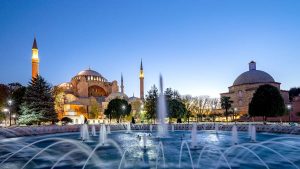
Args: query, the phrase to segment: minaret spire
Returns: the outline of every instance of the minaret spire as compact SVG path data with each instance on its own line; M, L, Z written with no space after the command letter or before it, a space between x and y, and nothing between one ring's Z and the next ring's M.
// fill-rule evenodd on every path
M124 94L124 85L123 78L123 74L121 72L121 93Z
M39 63L38 48L36 38L36 36L34 36L34 39L32 47L32 78L36 78L39 74Z
M144 100L144 76L143 65L142 60L141 58L140 70L140 74L139 79L140 77L140 99L143 100Z
M143 71L143 65L142 60L141 58L140 70L141 71Z

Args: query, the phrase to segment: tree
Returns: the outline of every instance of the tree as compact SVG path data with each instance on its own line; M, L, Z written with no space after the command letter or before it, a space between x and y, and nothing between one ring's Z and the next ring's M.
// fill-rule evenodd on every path
M117 121L118 124L121 120L121 119L130 114L131 110L131 106L127 101L123 99L118 99L118 98L110 101L107 108L104 113L108 118L109 116L110 122L112 118L115 118Z
M146 96L145 102L145 106L144 106L146 113L145 115L146 119L155 121L157 108L158 94L158 90L156 86L154 84L151 89Z
M174 99L170 100L168 105L169 109L169 118L172 119L170 118L175 118L177 119L177 123L181 123L182 122L181 120L187 113L188 112L185 106L182 102L177 99ZM170 121L171 123L171 120Z
M10 98L12 99L13 103L11 106L11 112L17 115L18 117L21 113L21 106L23 102L23 99L25 95L26 89L27 88L19 83L10 83L8 85L10 92Z
M295 86L293 89L292 87L289 91L289 97L290 101L293 101L293 99L295 96L299 96L300 94L300 87L296 88Z
M203 119L203 118L205 111L206 111L210 108L208 108L209 98L208 96L200 96L193 98L195 99L194 102L195 107L194 107L197 117L197 122L199 121L199 117L200 117L200 121L204 120Z
M131 114L133 118L140 119L141 117L142 105L142 101L138 100L134 100L136 101L133 101L130 103L132 107L132 109Z
M9 87L8 86L4 84L0 84L0 107L2 111L2 108L6 106L8 98L9 98L9 93L10 95L9 91Z
M95 98L92 98L91 101L91 108L89 114L89 118L97 118L99 117L100 109L99 104Z
M60 86L55 86L53 89L52 94L54 99L55 111L58 112L62 112L64 111L65 97L65 93L63 89L64 88L58 87Z
M222 109L225 109L224 115L225 115L227 123L228 121L228 117L230 114L230 112L229 111L232 106L233 101L230 100L230 97L223 96L221 99L221 105Z
M264 117L264 121L266 121L268 116L269 117L273 117L285 115L283 114L286 113L286 109L283 98L282 97L279 91L276 87L269 85L263 85L258 88L254 94L252 99L249 105L249 115L252 117L260 116Z
M61 120L61 122L65 124L72 123L73 121L71 118L67 117L63 117Z
M185 95L184 97L183 95L181 99L183 104L184 104L187 111L186 116L188 122L189 124L190 118L192 116L192 112L193 112L195 106L194 105L194 99L193 97L189 95Z
M37 76L37 77L32 79L27 88L24 98L24 102L21 107L21 109L22 115L20 116L19 123L26 124L31 124L36 123L40 124L42 122L51 122L53 125L57 120L57 113L55 112L54 105L54 99L52 95L51 87L50 86L41 76Z
M0 123L4 120L5 120L6 117L4 113L2 112L0 112Z

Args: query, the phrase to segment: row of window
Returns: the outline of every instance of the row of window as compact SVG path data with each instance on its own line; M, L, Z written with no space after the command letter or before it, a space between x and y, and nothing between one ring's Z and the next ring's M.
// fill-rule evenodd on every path
M103 78L96 76L86 76L86 80L89 81L94 81L107 82L107 80ZM80 80L80 76L78 76L73 79Z

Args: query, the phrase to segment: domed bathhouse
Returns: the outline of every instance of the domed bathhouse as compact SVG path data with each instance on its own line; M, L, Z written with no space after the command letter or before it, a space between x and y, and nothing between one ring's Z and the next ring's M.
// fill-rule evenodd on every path
M230 100L233 101L232 106L236 111L235 113L239 115L247 115L248 113L248 109L250 101L251 102L253 95L258 88L262 85L268 84L278 88L286 104L290 103L289 102L289 96L288 91L282 90L280 88L281 83L275 81L273 77L269 74L263 71L259 70L256 69L256 62L252 61L249 64L249 71L247 71L238 76L234 82L232 86L229 87L229 92L225 93L221 93L221 97L230 97Z

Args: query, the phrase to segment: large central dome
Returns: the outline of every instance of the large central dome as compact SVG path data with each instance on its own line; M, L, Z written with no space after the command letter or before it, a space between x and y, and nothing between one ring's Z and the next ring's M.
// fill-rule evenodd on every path
M252 62L249 63L249 71L243 73L239 76L237 78L234 82L233 86L245 84L262 83L274 83L275 81L273 77L267 73L263 71L257 70L256 69L256 63L252 61Z
M79 72L77 75L78 76L96 76L101 77L103 76L99 73L93 70L89 69L88 70L84 70Z

